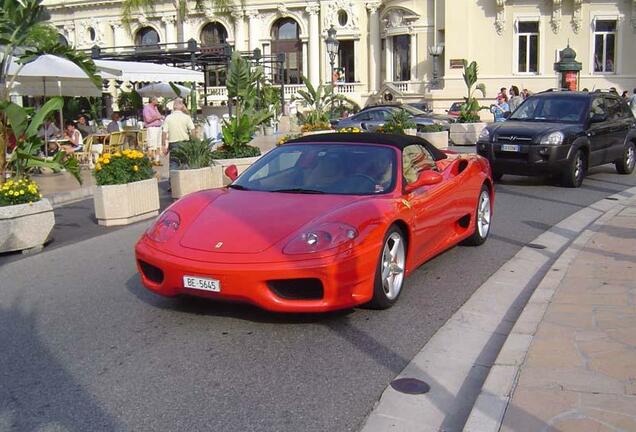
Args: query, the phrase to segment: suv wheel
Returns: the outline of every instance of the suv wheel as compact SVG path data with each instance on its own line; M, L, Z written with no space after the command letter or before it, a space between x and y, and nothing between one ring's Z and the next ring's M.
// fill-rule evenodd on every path
M616 170L620 174L631 174L634 170L636 163L636 145L632 142L628 142L625 148L624 153L622 158L615 161Z
M585 156L582 150L577 150L572 159L569 163L562 175L562 181L563 185L567 187L576 188L580 187L586 174L586 161Z

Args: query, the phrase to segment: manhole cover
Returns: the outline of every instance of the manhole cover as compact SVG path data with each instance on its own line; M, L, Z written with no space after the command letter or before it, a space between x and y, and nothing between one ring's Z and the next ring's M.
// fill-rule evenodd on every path
M525 245L530 248L539 249L546 249L546 246L541 244L533 243L529 243Z
M401 378L392 381L390 385L395 390L407 394L424 394L430 391L430 387L428 384L421 380L413 378Z
M617 201L618 199L619 198L611 197L607 197L604 199L610 200Z

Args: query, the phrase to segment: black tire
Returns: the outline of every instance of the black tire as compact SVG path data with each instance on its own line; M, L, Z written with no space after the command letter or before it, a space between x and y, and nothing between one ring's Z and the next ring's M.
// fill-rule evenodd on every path
M404 273L402 273L401 282L396 296L392 297L384 290L382 273L384 266L384 254L385 248L388 242L397 235L402 240L404 249L404 268L406 263L406 259L407 241L401 229L395 225L392 225L385 235L379 255L378 263L374 282L373 297L367 306L373 309L386 309L391 307L397 300L403 288L404 282Z
M623 157L615 161L616 170L620 174L627 175L632 173L636 165L636 145L632 142L628 142L624 150Z
M503 173L499 171L493 170L492 173L492 177L495 182L499 182L502 178L504 174Z
M475 224L475 229L471 236L464 240L462 244L470 246L478 246L484 243L487 239L491 229L492 223L492 215L493 211L492 204L492 195L490 190L487 185L483 184L477 200L477 203L474 215ZM487 227L484 230L479 228L480 218L485 215L480 215L480 206L482 203L482 197L488 197L488 211L487 215L488 221Z
M571 188L576 188L580 187L587 172L587 164L584 152L579 149L575 153L562 174L561 181L563 186Z

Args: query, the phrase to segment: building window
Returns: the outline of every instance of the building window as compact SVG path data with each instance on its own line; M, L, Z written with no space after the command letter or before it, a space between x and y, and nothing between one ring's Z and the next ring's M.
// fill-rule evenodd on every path
M538 73L539 43L539 21L519 21L517 33L518 41L518 73Z
M300 31L298 23L294 20L290 18L281 18L274 23L271 30L272 42L272 54L276 56L281 53L285 53L285 60L282 66L278 66L275 70L274 82L278 84L282 81L286 84L301 84L302 68L302 43L300 39Z
M615 55L616 33L616 20L595 20L594 27L594 72L598 72L611 73L615 72Z
M202 30L200 35L200 39L203 46L209 46L225 44L228 36L228 32L222 24L218 22L214 22L212 23L208 23Z
M400 35L392 37L393 47L393 63L394 81L409 81L411 78L411 67L410 50L411 39L410 35Z
M340 80L344 80L344 82L355 82L355 59L354 40L339 40L338 55L338 62L339 68L341 72L344 76L339 76Z
M160 40L159 35L156 30L151 27L144 27L137 31L135 42L137 46L154 46L159 44Z

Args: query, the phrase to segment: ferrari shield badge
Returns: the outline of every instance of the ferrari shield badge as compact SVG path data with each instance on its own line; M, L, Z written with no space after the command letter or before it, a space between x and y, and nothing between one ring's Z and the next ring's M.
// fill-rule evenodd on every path
M220 249L223 245L223 242L220 241L216 243L215 247L216 249Z
M411 203L407 200L406 199L402 199L402 203L408 208L410 209L412 207Z

